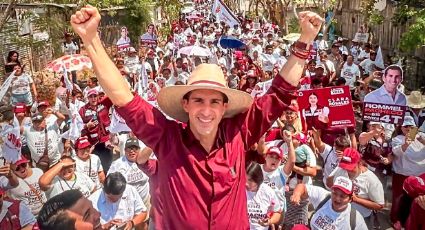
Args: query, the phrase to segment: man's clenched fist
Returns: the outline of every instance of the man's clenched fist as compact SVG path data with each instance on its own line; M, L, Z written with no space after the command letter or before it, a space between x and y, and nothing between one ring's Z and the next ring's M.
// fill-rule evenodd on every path
M76 33L80 36L84 43L90 41L97 36L97 31L98 27L101 17L98 11L95 7L89 5L82 8L78 11L76 12L72 15L70 20L72 27Z

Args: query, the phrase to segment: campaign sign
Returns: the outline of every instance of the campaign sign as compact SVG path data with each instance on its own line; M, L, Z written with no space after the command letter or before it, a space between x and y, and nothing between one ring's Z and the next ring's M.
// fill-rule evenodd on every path
M299 106L302 123L304 124L304 130L310 130L314 127L316 129L355 126L355 120L350 91L348 86L336 86L334 87L329 87L318 89L307 90L299 91L297 100Z
M404 117L407 107L405 106L393 104L383 104L377 103L365 102L363 106L363 120L366 121L372 121L386 123L402 125L403 123Z
M356 33L355 36L354 40L357 40L358 42L367 43L369 38L369 33Z

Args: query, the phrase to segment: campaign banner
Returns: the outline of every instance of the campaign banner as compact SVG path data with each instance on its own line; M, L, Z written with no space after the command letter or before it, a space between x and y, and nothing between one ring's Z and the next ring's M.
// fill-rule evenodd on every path
M407 108L407 106L400 105L394 104L382 104L378 103L364 102L363 107L363 120L366 121L371 121L385 123L395 124L402 125L404 120L405 113Z
M334 128L338 127L342 128L351 126L355 126L355 121L350 90L348 86L336 86L334 87L329 87L317 89L299 91L297 100L299 107L301 120L303 124L303 128L305 131L313 129L311 128L319 129Z
M239 25L240 23L236 16L233 13L221 0L215 0L213 5L212 7L212 11L213 15L215 15L218 21L223 21L231 28L235 27L233 26L235 25Z

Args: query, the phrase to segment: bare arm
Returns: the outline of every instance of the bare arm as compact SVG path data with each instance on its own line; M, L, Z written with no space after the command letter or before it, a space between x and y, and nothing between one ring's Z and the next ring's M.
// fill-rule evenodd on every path
M295 165L296 158L295 155L295 151L292 140L292 136L289 132L285 130L284 133L285 137L284 137L288 147L288 158L286 163L282 170L283 170L284 174L286 175L290 175Z
M325 144L321 139L320 135L320 131L316 130L313 128L312 132L313 136L314 143L317 148L320 154L321 153L324 151L326 145Z
M62 168L70 165L72 165L67 163L67 165L66 165L62 162L60 162L54 166L41 176L39 180L39 185L41 189L41 190L46 191L50 189L52 181L56 175L58 175Z
M375 133L374 131L370 131L368 132L362 132L359 137L359 141L360 145L365 145L374 137Z
M104 171L100 171L99 173L98 171L98 175L100 183L103 184L105 180L105 175Z
M300 201L308 198L308 195L305 184L298 184L295 188L293 192L293 194L290 198L290 201L295 204L299 205Z
M149 147L145 147L145 148L141 150L139 154L138 154L136 159L136 163L140 165L143 164L145 164L149 159L149 158L151 155L153 151Z
M362 198L355 195L353 195L353 199L352 202L356 203L365 207L372 210L379 210L383 208L384 206L368 199Z
M38 100L38 96L36 88L34 81L31 85L33 92L33 93L35 100Z
M75 32L77 32L83 41L87 52L93 64L94 69L100 85L111 100L115 106L121 107L129 103L134 97L131 92L129 87L125 80L121 75L119 71L106 52L98 35L97 30L101 18L97 9L91 6L87 6L76 12L71 18L71 24Z

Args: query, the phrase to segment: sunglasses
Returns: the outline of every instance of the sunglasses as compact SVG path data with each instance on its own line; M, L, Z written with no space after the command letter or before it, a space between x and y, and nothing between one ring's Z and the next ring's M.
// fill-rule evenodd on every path
M28 164L27 163L24 163L17 165L15 171L19 171L23 168L26 168Z

